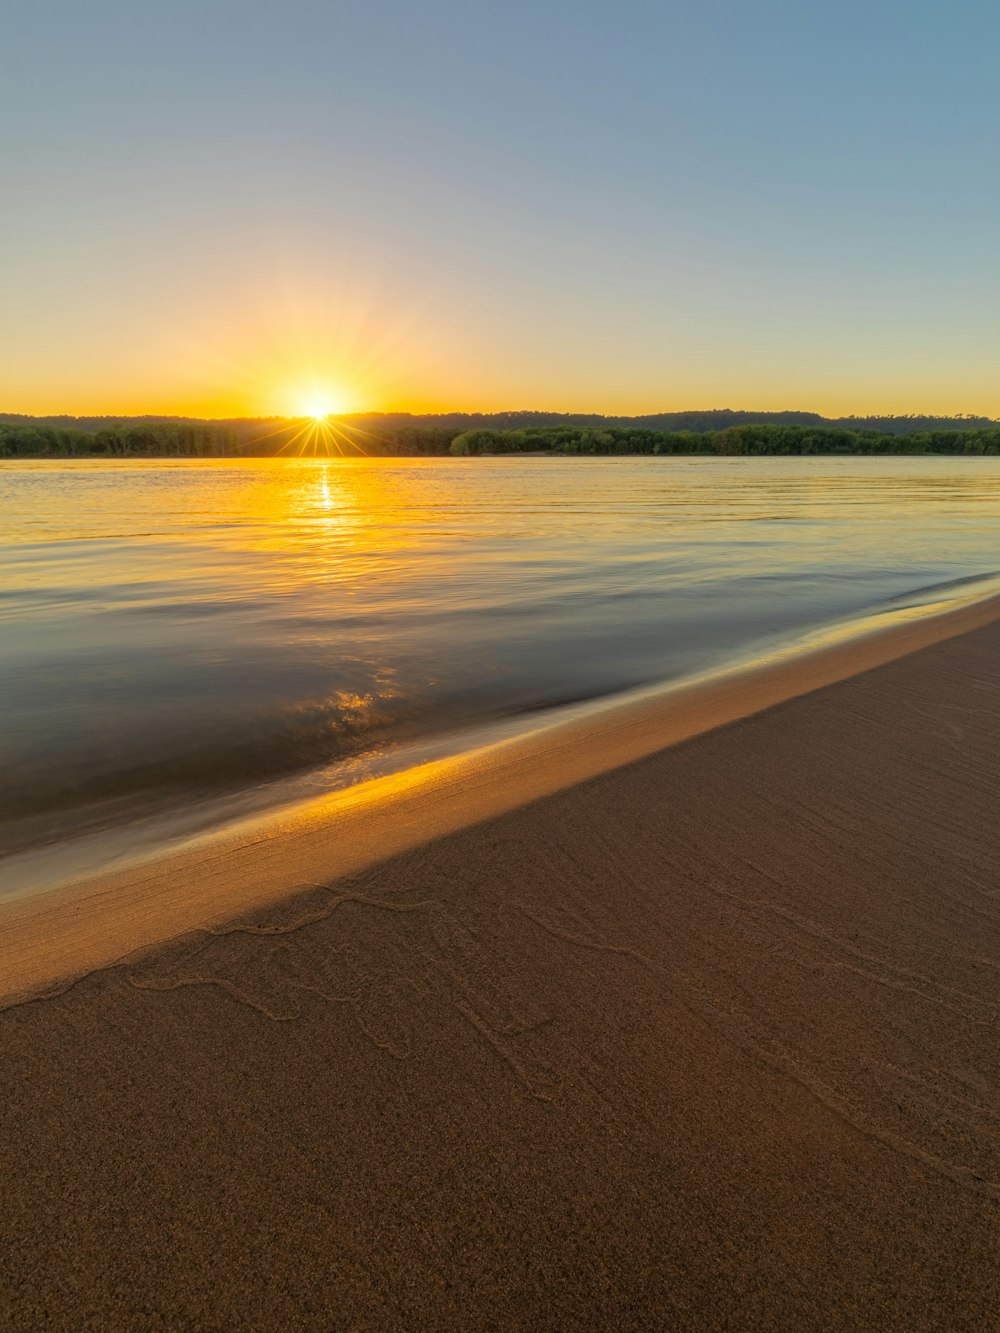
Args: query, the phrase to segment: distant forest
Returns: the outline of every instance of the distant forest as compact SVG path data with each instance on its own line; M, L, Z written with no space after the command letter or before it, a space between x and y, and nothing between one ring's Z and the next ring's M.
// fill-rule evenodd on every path
M332 418L327 425L287 419L241 419L218 421L157 417L32 417L0 413L0 458L59 457L270 457L341 453L347 456L461 456L527 453L578 455L705 455L1000 454L1000 421L977 417L882 416L831 419L807 412L758 413L718 410L623 417L535 412L424 415L370 414Z

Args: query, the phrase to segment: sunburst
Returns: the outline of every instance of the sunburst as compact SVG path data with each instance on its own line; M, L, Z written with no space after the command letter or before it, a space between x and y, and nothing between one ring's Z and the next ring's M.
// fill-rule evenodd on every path
M284 440L275 450L275 456L289 456L298 457L367 456L368 452L364 447L363 439L370 434L354 424L323 414L309 414L302 417L282 420L270 430L255 438L252 443L284 436Z

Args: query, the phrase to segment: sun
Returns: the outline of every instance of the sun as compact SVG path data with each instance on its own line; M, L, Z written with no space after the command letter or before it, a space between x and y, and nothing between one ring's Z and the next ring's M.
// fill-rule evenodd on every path
M298 415L322 422L333 416L343 415L348 409L345 397L333 390L315 390L300 399Z

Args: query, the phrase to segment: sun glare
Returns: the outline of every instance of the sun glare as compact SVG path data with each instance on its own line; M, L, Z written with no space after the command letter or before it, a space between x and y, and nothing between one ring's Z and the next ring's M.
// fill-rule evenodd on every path
M274 400L280 412L261 422L262 430L258 440L268 440L275 456L294 457L351 457L368 455L371 436L357 416L358 406L354 391L343 390L334 382L311 378L286 387Z
M315 382L288 393L286 401L291 411L288 416L273 419L259 438L272 440L276 456L299 457L349 457L366 455L367 430L349 415L356 410L348 396L324 384Z
M343 415L347 410L346 402L343 396L332 391L322 390L303 397L300 403L299 415L321 422L332 416Z

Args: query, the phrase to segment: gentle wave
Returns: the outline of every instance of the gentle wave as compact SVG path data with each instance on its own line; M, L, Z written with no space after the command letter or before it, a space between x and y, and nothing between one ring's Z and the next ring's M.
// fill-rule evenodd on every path
M155 819L169 809L174 815L166 825L175 831L201 827L207 820L190 812L190 807L210 802L211 822L300 798L304 792L328 791L441 757L453 756L509 736L549 725L555 720L716 674L705 669L666 681L622 682L619 686L588 693L570 691L504 711L496 708L492 719L466 718L464 728L451 719L412 716L394 727L388 718L359 717L356 703L320 710L282 735L248 737L242 745L226 749L213 748L130 769L120 767L102 781L61 782L43 773L36 782L1 784L6 856L42 843L78 838L113 825ZM827 643L860 636L898 620L905 611L922 609L936 615L1000 593L1000 572L927 584L874 604L866 613L797 635L753 641L716 664L716 671L728 671L810 652Z
M565 746L564 724L586 723L587 737L609 725L613 730L620 711L653 705L660 719L682 716L688 689L712 691L746 681L752 701L762 674L792 670L824 660L835 681L846 660L827 656L846 648L851 669L857 669L858 653L873 652L875 662L902 649L899 634L919 633L918 622L940 622L939 632L930 627L916 642L931 642L954 631L956 614L965 626L997 613L1000 579L987 577L944 582L954 595L922 600L912 605L874 608L870 614L824 627L795 639L771 644L756 654L669 684L625 691L617 695L568 701L542 711L533 710L496 722L357 757L353 762L342 762L196 802L189 800L169 807L137 797L91 805L77 812L78 823L61 822L59 837L38 840L39 824L22 821L23 848L0 858L0 897L21 896L59 884L103 875L220 837L255 838L319 809L330 810L330 799L350 787L377 799L383 789L379 779L402 775L422 782L441 760L483 762L486 755L509 754L502 742L560 737L556 745ZM879 646L863 647L873 636L880 639ZM680 704L681 714L672 713L672 700ZM599 749L593 760L601 766Z
M884 599L876 605L885 606L911 607L941 600L945 594L958 592L971 593L979 589L984 597L989 595L1000 579L1000 571L993 570L935 582L913 588Z

